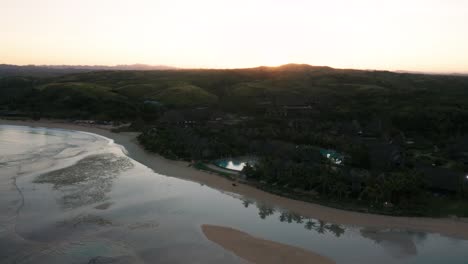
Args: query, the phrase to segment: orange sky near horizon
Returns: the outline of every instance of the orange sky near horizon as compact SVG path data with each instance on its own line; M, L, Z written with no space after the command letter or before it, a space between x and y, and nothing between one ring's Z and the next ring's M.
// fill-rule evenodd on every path
M14 64L107 65L142 63L146 64L196 68L229 68L252 67L263 65L272 66L290 63L303 63L343 68L445 72L468 72L468 0L234 0L166 0L40 0L0 0L0 63Z

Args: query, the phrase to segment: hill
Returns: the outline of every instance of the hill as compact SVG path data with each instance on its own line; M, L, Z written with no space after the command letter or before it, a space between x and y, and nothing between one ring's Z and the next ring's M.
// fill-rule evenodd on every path
M223 70L215 69L140 71L101 71L81 72L46 78L28 77L4 77L0 79L0 94L3 102L8 102L8 107L3 103L2 108L20 108L24 111L32 111L24 106L41 100L53 91L58 97L81 98L89 98L112 101L118 100L136 106L147 100L156 100L170 108L182 108L198 106L209 106L222 111L246 114L265 113L267 108L286 106L310 106L323 114L318 117L361 119L365 123L373 116L382 116L408 129L419 123L426 123L429 127L436 128L442 119L454 126L462 126L460 120L466 115L468 107L467 93L468 77L401 73L374 71L349 70L293 64L276 67L261 67L246 69ZM33 101L31 94L38 97Z
M51 77L74 73L88 72L92 71L115 70L170 70L177 69L174 67L159 65L154 66L152 65L137 64L129 65L104 66L102 65L31 65L21 66L4 64L0 64L0 77L15 76L24 76L47 77Z
M226 70L214 69L126 71L116 70L81 72L49 77L15 76L0 77L0 115L16 118L28 117L39 118L85 119L132 122L132 128L142 132L139 141L146 148L169 158L200 161L215 160L223 157L252 155L259 158L254 166L247 166L244 172L246 179L261 188L297 199L320 202L346 209L363 209L391 214L433 215L444 216L451 214L467 216L468 182L465 177L468 166L468 76L418 74L340 69L307 65L289 64L278 67L265 67Z

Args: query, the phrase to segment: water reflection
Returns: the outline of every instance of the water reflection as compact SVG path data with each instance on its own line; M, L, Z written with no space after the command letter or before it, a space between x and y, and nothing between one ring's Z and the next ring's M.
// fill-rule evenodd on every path
M261 219L264 219L269 216L274 214L275 210L275 209L266 205L257 203L257 207L259 211L258 214Z
M248 200L242 200L242 202L245 208L248 208L250 204L253 204L255 202Z
M62 137L30 136L26 133L6 129L0 132L0 157L5 156L5 161L14 161L0 167L0 187L5 186L12 190L0 189L0 263L127 263L243 263L234 256L229 254L220 247L206 240L200 230L201 224L213 224L235 228L260 238L303 248L330 257L339 264L355 263L406 264L432 264L441 263L464 264L468 258L468 242L440 236L436 234L414 233L397 230L379 230L334 224L308 217L273 206L268 201L258 202L239 195L227 194L199 184L160 175L126 157L116 146L90 135L72 132L53 133ZM24 196L24 206L18 210L14 205L20 204L22 198L10 184L11 177L17 177L18 188ZM13 223L12 228L2 230L3 223ZM25 161L16 161L19 155L25 155ZM46 164L37 170L37 162ZM21 165L21 174L17 172L17 163ZM26 161L32 164L29 169L25 168ZM60 169L49 173L41 174L52 169ZM52 162L56 167L46 166ZM11 147L8 152L3 147Z
M289 212L282 212L280 215L279 220L282 222L286 222L290 223L294 222L299 223L303 223L303 218L302 216L295 213Z
M279 221L286 223L294 223L303 225L306 230L318 232L316 233L321 234L329 233L333 235L338 238L344 234L346 230L344 226L336 224L331 223L327 223L323 221L305 217L301 215L294 212L284 210L279 213ZM241 199L243 204L245 208L248 208L250 204L255 204L258 210L258 214L260 218L265 220L268 217L272 215L276 212L276 209L272 207L265 204L246 199Z
M416 242L419 243L423 242L427 238L427 234L419 232L411 232L395 230L376 230L368 228L364 228L359 231L363 237L373 240L377 244L381 246L387 252L391 255L399 259L417 255L418 251L417 250Z

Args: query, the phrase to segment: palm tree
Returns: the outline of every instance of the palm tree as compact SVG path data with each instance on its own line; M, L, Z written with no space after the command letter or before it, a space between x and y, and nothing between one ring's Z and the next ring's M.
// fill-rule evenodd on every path
M281 212L280 216L279 217L280 222L285 222L287 218L287 213L285 212Z
M362 198L367 198L368 200L369 201L375 204L379 204L380 201L382 201L384 194L381 190L380 186L377 184L373 184L371 185L367 185L363 191L360 196Z
M333 187L334 192L338 197L339 200L341 200L343 196L347 196L349 192L348 187L346 184L340 181Z
M345 233L345 229L339 225L335 224L331 224L327 229L331 232L337 237L339 237L343 234Z
M268 216L273 214L275 210L272 208L268 206L264 205L257 205L257 206L259 210L259 215L261 219L265 219Z
M247 207L254 202L247 200L243 200L243 202L242 202L245 208L249 208Z
M314 228L316 226L316 222L315 222L310 219L309 218L304 227L308 230L312 230L312 228Z
M334 183L332 178L332 174L326 169L322 170L319 176L319 180L321 188L321 193L323 194L327 194L332 188Z
M326 227L326 223L324 221L320 220L319 221L319 225L316 229L317 232L321 234L324 234L327 229Z
M297 223L303 223L303 217L301 215L294 213L292 215L293 220Z

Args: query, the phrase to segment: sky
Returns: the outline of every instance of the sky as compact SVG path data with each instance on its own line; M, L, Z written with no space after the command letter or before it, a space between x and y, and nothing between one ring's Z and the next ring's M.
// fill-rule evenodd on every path
M234 68L279 65L289 63L301 63L344 68L419 71L434 72L468 72L468 0L136 0L0 0L0 63L24 65L28 64L79 65L111 65L136 63L194 68Z

